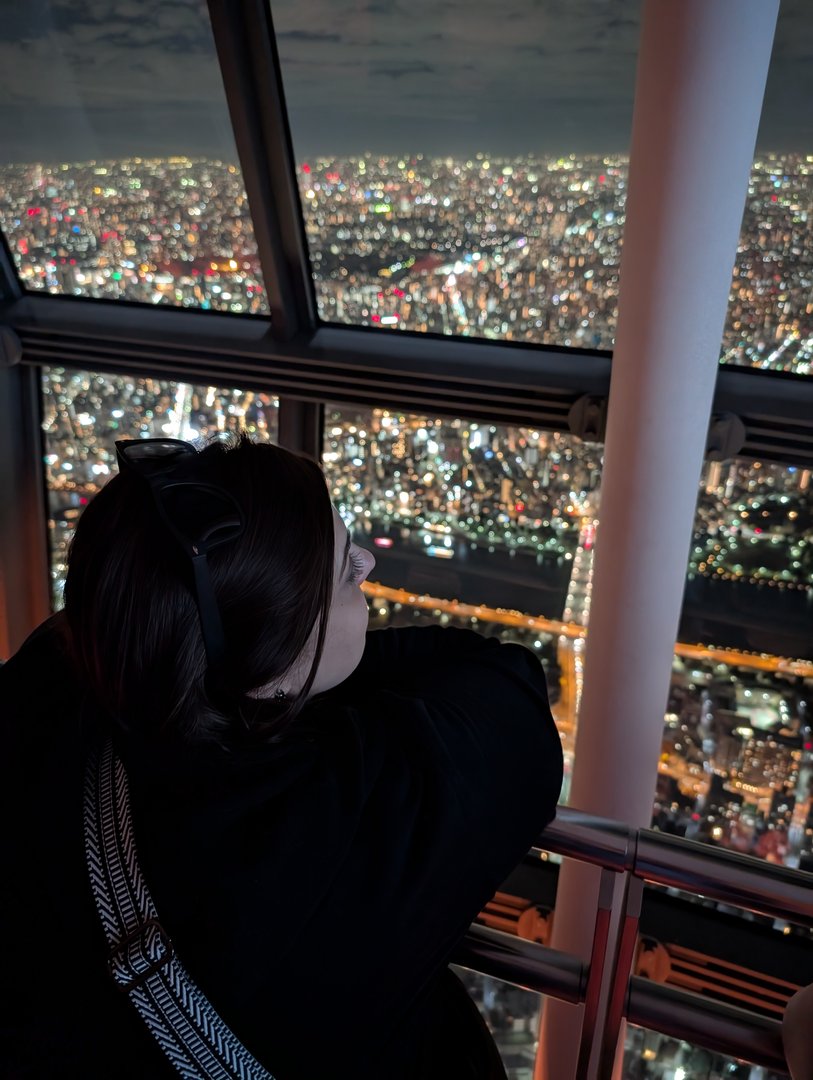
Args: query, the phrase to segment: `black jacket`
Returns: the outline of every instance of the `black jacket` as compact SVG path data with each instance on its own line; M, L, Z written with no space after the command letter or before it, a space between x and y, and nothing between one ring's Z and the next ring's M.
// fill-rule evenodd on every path
M182 750L148 745L132 737L117 743L128 772L139 859L162 922L187 970L246 1047L280 1080L454 1076L458 1080L500 1076L500 1066L488 1031L447 962L467 928L554 815L562 778L562 747L551 716L541 664L529 650L467 631L433 627L370 631L361 665L347 681L307 706L285 742L232 752L211 745ZM82 836L82 777L88 737L77 722L81 693L62 654L59 614L40 626L1 669L4 916L0 1053L6 1078L101 1078L173 1076L129 1001L108 984L104 943L86 877Z

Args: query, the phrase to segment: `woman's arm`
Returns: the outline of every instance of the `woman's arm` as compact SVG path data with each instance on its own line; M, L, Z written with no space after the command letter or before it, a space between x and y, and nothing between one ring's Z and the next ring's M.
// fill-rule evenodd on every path
M470 924L554 816L562 779L562 745L550 712L543 667L531 650L464 631L410 628L406 632L374 631L370 638L383 638L384 654L396 670L369 671L371 684L381 676L388 684L360 695L348 709L349 724L339 721L331 769L352 781L344 789L340 804L359 808L353 844L332 889L337 910L343 911L350 956L341 942L322 942L337 970L348 972L354 955L360 971L378 988L379 997L367 1006L377 1029L386 1032L389 1020L376 1009L404 1011L445 963ZM412 688L392 685L410 678Z

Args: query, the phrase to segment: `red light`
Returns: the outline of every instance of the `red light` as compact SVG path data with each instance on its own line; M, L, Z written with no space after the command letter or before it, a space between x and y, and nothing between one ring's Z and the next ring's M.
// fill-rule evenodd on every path
M80 505L87 505L89 500L85 497L80 497L79 500Z
M42 213L42 207L34 207L32 208L28 208L27 215L30 217L36 216Z
M701 815L699 813L695 812L691 814L691 819L694 821L698 821L701 819Z
M763 530L762 528L758 527L756 527L754 531L757 534L762 534Z
M394 542L391 538L383 537L376 537L373 541L374 545L383 548L391 548Z
M774 195L771 195L771 202L775 204L778 200L778 196L776 194L772 194Z
M598 176L598 182L602 184L606 182L606 176L603 174Z
M376 322L380 322L380 315L374 313L371 317L371 321Z
M804 750L810 752L808 751L813 751L813 742L806 742L804 745Z
M310 174L311 170L311 168L308 163L304 163L302 167L302 171L306 174Z
M524 502L520 501L515 504L515 508L517 512L521 512L525 510L525 506Z

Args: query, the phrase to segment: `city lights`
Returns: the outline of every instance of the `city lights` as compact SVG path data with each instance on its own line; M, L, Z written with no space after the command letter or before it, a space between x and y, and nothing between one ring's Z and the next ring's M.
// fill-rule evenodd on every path
M597 348L612 347L626 188L626 159L576 156L566 159L314 158L301 173L306 228L320 313L329 321ZM601 448L564 434L373 410L360 414L333 412L327 424L323 463L337 507L379 553L380 587L400 589L417 563L455 576L439 618L497 632L532 646L557 686L556 716L567 754L572 754L583 675L584 628L589 624L594 547L600 543ZM795 864L813 855L807 787L813 741L805 701L811 694L809 666L738 643L730 611L753 595L789 637L794 618L813 594L813 489L809 470L737 460L707 463L701 483L689 562L684 620L708 646L680 645L668 712L679 717L678 740L665 734L654 820L662 826ZM25 287L63 293L174 304L261 315L268 312L253 236L237 168L203 159L172 159L0 168L0 217ZM44 381L55 595L59 597L68 541L81 508L111 473L113 437L164 434L193 439L245 425L259 438L275 438L277 401L267 395L52 370ZM812 163L793 155L758 158L754 166L723 348L725 362L806 372L810 342L801 325L807 296L793 252L804 243L800 201L810 186ZM405 588L395 603L371 610L372 620L424 618L419 589ZM746 703L757 686L770 695L765 707L775 746L766 745ZM711 688L719 664L727 664L731 689ZM691 655L697 664L688 681L679 664ZM769 824L788 841L762 841Z
M319 313L325 321L587 348L611 349L615 330L628 163L625 156L518 157L502 160L435 158L418 154L407 159L384 155L313 159L298 170ZM269 311L240 173L235 166L204 158L182 158L0 166L0 221L27 289L265 315ZM813 162L800 154L762 154L754 161L720 358L726 363L810 374L813 351L806 263L810 225L806 208L813 177Z

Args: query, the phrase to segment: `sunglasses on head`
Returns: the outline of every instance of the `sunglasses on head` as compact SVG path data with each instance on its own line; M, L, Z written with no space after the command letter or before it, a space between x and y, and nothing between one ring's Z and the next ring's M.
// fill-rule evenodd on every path
M117 440L115 444L120 473L138 477L149 488L160 517L171 534L192 562L196 598L209 670L215 678L221 673L225 650L223 627L214 592L207 556L214 549L234 540L243 532L245 523L238 501L225 488L197 479L194 474L199 452L190 443L174 438Z

